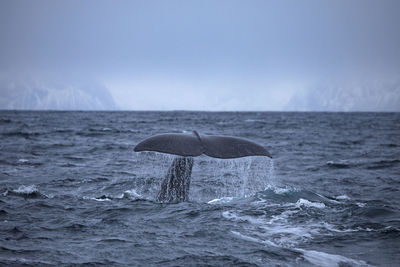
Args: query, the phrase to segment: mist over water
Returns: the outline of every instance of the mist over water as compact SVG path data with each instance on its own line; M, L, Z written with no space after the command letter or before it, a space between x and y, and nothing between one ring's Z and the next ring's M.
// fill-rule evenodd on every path
M247 112L39 112L0 111L1 151L0 158L0 262L5 265L112 265L116 266L135 265L172 266L180 265L307 266L380 266L395 265L399 262L400 220L399 176L400 164L400 118L398 113L311 113ZM272 154L273 158L253 157L228 160L215 159L204 156L195 157L189 197L190 201L176 204L158 203L155 198L174 156L150 152L134 153L133 148L138 142L151 135L168 132L188 133L195 129L201 134L230 135L249 139L262 145Z

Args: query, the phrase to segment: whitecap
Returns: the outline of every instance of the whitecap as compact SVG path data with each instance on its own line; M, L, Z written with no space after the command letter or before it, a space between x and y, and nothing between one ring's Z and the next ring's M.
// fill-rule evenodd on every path
M111 201L111 199L109 198L91 198L89 199L93 199L93 200L102 202L105 201Z
M262 229L262 235L265 236L265 239L272 239L275 246L290 247L302 240L312 238L312 234L316 234L319 232L320 226L315 224L306 226L296 225L292 225L288 222L287 218L298 211L294 211L288 210L279 215L274 216L269 220L264 216L257 218L250 216L238 216L235 212L231 211L226 211L222 213L222 216L227 219L237 222L245 222L249 223L255 227L255 233Z
M334 197L338 200L351 200L349 199L351 198L346 195L340 195L336 197Z
M19 189L11 190L15 193L22 194L30 194L39 192L39 191L36 186L37 185L30 185L28 186L22 185L17 188Z
M287 186L281 187L276 186L272 184L268 184L264 189L264 191L267 190L271 190L276 194L280 195L292 192L296 192L300 191L296 188Z
M312 202L305 199L300 198L295 204L297 208L301 208L302 206L309 207L320 208L324 208L326 207L324 203L316 202Z
M25 186L27 185L22 185L17 188L18 189L6 190L3 194L3 196L12 195L26 197L33 198L37 197L48 198L52 198L52 196L50 197L40 192L36 186L37 185L31 185Z
M124 191L124 192L122 196L123 197L125 197L131 199L139 199L143 197L141 195L137 193L135 189L132 189L128 190Z
M233 197L221 197L223 198L218 198L208 201L207 204L211 204L226 203L231 202L233 199Z
M83 196L83 199L88 200L93 200L101 202L108 201L110 201L113 200L107 197L98 197L100 198L91 197Z

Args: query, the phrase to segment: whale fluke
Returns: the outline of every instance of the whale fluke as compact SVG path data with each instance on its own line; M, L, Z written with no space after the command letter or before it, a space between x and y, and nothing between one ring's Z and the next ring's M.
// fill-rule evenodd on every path
M157 196L157 201L166 202L177 202L188 201L188 197L190 184L190 180L193 164L193 157L204 154L211 157L224 159L237 158L249 156L266 156L272 158L268 151L261 146L248 140L234 137L204 135L200 136L195 130L192 135L184 134L164 134L153 136L137 144L133 151L139 152L142 151L152 151L182 156L174 159L161 185L161 189Z
M203 153L200 140L196 136L192 135L180 134L161 134L159 135L153 136L143 141L136 145L134 149L135 152L146 151L152 151L171 154L187 157L192 157L201 155Z
M204 148L203 153L211 157L224 159L233 158L237 158L249 156L263 156L272 157L266 149L259 145L253 142L244 139L232 137L218 136L202 136L201 140L203 148Z
M144 151L152 151L188 157L194 157L203 154L211 157L224 159L245 157L248 156L266 156L272 158L269 152L261 146L255 143L245 139L235 137L204 135L200 136L195 130L192 135L184 134L162 134L151 137L139 143L133 150L137 152Z

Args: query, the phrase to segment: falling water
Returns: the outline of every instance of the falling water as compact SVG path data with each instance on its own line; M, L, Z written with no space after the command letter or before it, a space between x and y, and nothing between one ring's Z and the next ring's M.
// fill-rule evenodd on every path
M266 157L255 156L232 159L218 159L205 156L195 157L191 180L191 185L189 197L191 201L204 202L219 198L235 198L251 196L271 185L273 170L273 160ZM138 179L135 179L135 191L145 198L154 200L160 189L161 183L165 176L175 156L167 154L163 154L155 152L142 152L137 154L137 160L148 163L144 166L137 165Z

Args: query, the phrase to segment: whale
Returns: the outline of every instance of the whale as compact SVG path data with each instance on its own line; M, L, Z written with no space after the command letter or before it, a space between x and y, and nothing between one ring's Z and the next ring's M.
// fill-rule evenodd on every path
M134 148L135 152L149 151L170 154L178 156L173 161L167 172L165 177L161 184L160 190L155 199L160 202L183 202L189 200L189 193L191 174L195 157L205 154L210 157L224 159L229 159L253 156L263 156L272 158L271 154L262 146L249 140L242 138L228 136L206 135L200 135L196 130L189 134L168 133L152 136L138 143Z

